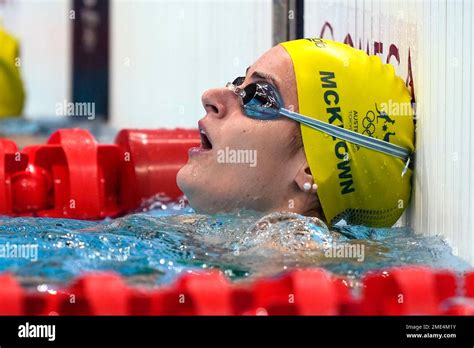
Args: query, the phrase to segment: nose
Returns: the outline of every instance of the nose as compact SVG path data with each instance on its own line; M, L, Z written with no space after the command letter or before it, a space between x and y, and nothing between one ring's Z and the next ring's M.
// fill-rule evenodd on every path
M203 93L202 98L202 104L208 115L213 116L219 118L224 118L228 113L229 109L235 108L240 108L237 98L233 95L231 91L225 88L214 88L207 91Z

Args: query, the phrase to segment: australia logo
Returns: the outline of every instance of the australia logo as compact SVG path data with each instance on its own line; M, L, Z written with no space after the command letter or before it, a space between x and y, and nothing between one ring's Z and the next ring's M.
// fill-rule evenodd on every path
M379 138L379 137L374 135L377 128L381 129L382 133L382 137L381 137L383 141L390 142L390 136L397 134L393 131L390 130L391 126L395 124L395 120L390 117L385 111L379 110L377 105L375 102L375 113L372 109L368 111L362 121L362 134L372 137Z

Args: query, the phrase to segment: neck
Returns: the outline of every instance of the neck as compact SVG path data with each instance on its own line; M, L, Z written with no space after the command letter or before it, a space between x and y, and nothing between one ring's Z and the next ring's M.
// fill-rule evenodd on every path
M288 196L270 210L274 211L291 212L299 214L306 216L311 216L316 217L320 219L325 222L325 218L323 213L316 193L312 192L302 192L298 189L296 192L292 192L292 194L286 195Z

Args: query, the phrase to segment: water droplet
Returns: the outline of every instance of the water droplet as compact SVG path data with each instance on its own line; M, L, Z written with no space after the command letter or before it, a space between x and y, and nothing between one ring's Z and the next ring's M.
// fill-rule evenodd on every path
M41 284L37 286L37 290L40 292L46 292L48 289L48 285L46 284Z

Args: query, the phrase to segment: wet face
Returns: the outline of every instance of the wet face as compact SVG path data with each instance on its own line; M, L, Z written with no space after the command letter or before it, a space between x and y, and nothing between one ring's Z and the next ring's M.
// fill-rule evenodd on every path
M209 213L247 209L267 212L286 209L295 191L295 177L302 164L306 162L303 151L295 146L300 136L299 124L282 116L276 120L264 121L249 118L243 112L240 98L227 88L215 88L205 92L201 98L206 114L199 122L201 134L201 147L190 149L188 162L179 172L177 178L178 185L188 198L192 207L198 211ZM265 81L275 86L280 93L287 109L298 111L297 104L296 82L292 62L286 50L280 46L275 46L264 54L247 70L244 81L240 87L259 81Z

